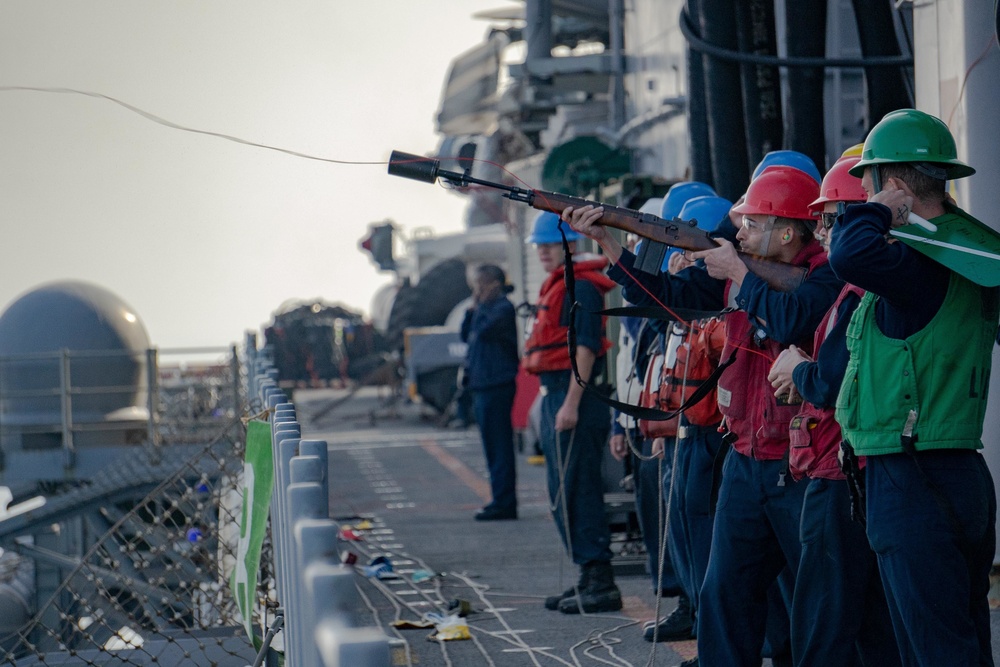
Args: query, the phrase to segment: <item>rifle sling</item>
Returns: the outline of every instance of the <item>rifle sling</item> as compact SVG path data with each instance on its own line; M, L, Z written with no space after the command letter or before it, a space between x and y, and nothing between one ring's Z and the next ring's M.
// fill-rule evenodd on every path
M600 401L633 418L651 421L665 421L676 417L708 395L716 385L723 371L735 361L736 350L704 381L698 387L678 409L670 412L626 403L612 399L596 388L592 382L584 381L580 375L576 360L576 339L575 314L579 306L575 297L575 278L572 255L565 233L560 225L564 255L564 279L571 305L568 321L567 341L571 366L574 378L584 389L597 397ZM672 314L665 309L656 308L624 307L603 310L592 314L619 316L631 315L661 320L676 320L681 313L692 315L691 319L700 319L717 315L723 311L703 311L680 309Z

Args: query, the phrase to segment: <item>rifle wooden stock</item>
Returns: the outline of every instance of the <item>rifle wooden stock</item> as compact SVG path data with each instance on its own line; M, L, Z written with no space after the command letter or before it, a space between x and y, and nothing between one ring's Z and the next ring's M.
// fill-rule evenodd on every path
M585 206L604 207L604 213L597 223L637 235L667 245L685 250L698 251L718 247L717 243L704 231L698 228L696 221L666 220L654 215L620 207L611 206L563 194L533 190L528 204L536 209L561 214L566 207L578 208ZM807 272L806 268L740 252L736 253L750 271L762 279L772 288L784 292L794 291L803 281Z

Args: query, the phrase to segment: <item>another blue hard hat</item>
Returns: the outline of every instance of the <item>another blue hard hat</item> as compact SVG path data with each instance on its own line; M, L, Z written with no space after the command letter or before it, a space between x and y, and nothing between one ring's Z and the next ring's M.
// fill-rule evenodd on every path
M526 243L537 244L546 244L561 243L564 237L560 231L560 225L567 241L573 241L582 238L581 234L572 229L569 224L561 221L559 216L551 212L543 212L535 219L531 235L526 239Z
M778 150L767 153L754 170L751 180L755 179L767 168L773 166L786 166L798 169L808 174L819 184L822 180L822 176L814 161L802 152L791 150Z
M715 231L720 221L727 218L733 203L721 196L700 196L688 200L679 212L678 217L685 221L696 220L698 229L708 232Z
M711 186L705 183L697 181L679 182L671 186L663 200L661 208L660 217L664 219L671 219L678 216L681 209L687 201L696 197L707 196L713 196L717 194Z

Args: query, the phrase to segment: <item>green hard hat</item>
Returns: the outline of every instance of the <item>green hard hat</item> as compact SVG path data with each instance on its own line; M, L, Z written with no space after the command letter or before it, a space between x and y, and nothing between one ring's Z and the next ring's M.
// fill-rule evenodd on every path
M930 163L944 170L947 181L975 174L975 169L957 159L956 144L946 124L936 117L915 109L903 109L888 113L871 131L864 144L861 161L850 170L850 174L860 178L867 166L892 163Z

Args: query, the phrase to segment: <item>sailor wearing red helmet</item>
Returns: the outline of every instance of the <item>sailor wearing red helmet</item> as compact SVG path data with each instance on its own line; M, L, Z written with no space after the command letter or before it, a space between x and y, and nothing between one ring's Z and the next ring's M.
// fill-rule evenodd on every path
M863 524L852 517L852 500L848 485L858 484L862 472L853 460L847 460L849 480L838 463L842 433L834 417L834 406L848 362L846 329L864 291L847 283L817 329L813 341L815 360L794 345L780 354L768 376L778 395L800 395L805 402L790 424L789 472L797 478L806 477L801 524L802 553L795 582L791 616L792 652L795 665L900 665L900 660L873 551L869 547ZM821 217L814 233L828 250L836 219L848 206L868 199L860 179L848 173L860 160L860 145L841 156L823 179L820 196L810 206Z
M766 376L779 351L794 343L810 347L809 339L843 285L827 266L825 254L809 229L813 217L809 207L819 194L819 183L799 169L779 166L766 169L751 183L742 204L734 208L743 223L736 237L743 251L808 268L806 279L795 290L782 293L748 270L731 242L717 238L718 248L689 254L692 258L704 260L706 271L692 267L672 276L640 276L633 270L634 256L623 249L598 222L604 210L585 207L562 212L576 230L598 241L615 264L607 275L624 286L627 298L635 304L721 310L730 306L738 308L726 314L726 346L721 359L730 362L718 384L719 404L733 449L725 461L717 508L708 569L701 592L697 629L699 657L706 665L759 666L765 633L768 589L786 566L794 573L800 556L799 517L804 486L787 475L788 424L799 408L777 400Z

